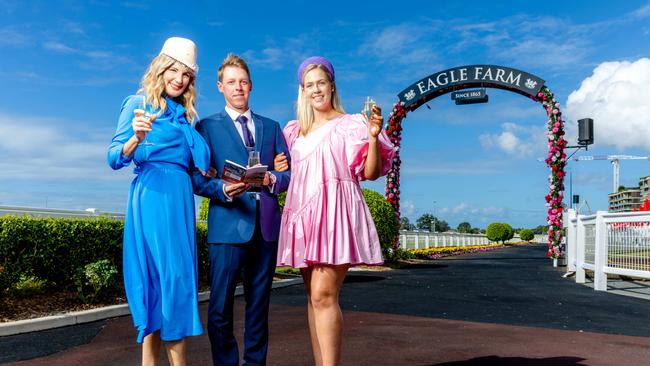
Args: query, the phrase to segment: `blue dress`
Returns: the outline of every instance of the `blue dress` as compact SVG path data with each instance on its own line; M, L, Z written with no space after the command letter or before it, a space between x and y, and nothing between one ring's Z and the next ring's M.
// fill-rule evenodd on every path
M125 157L122 153L123 146L134 133L131 124L134 109L139 108L143 100L143 95L128 96L122 104L117 130L108 151L108 163L114 169L120 169L134 162L136 175L131 184L124 227L123 250L123 264L124 284L128 302L135 326L138 332L137 340L139 344L147 334L160 330L161 340L170 341L202 334L202 327L198 313L197 288L197 260L195 226L195 213L192 184L188 172L192 163L206 172L209 161L209 150L204 140L185 119L183 106L167 98L167 110L152 123L152 130L146 139L154 145L140 144L131 157Z

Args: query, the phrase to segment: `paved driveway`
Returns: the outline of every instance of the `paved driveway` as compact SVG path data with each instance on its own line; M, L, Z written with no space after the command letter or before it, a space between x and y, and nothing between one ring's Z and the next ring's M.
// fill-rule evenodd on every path
M551 267L543 246L528 246L438 260L432 265L424 265L386 272L351 272L342 294L341 302L344 309L345 327L343 365L650 365L650 323L647 310L650 304L647 300L594 291L561 276L563 270ZM139 351L129 316L88 325L0 339L0 351L23 355L34 349L43 350L58 340L86 336L89 342L49 356L13 363L17 365L133 365L139 362ZM312 365L305 314L305 299L300 285L273 291L271 311L269 365ZM189 340L189 365L210 365L209 341L205 335ZM238 298L236 310L240 320L243 312L243 299ZM241 334L243 322L236 322L236 330ZM203 303L202 315L207 311Z

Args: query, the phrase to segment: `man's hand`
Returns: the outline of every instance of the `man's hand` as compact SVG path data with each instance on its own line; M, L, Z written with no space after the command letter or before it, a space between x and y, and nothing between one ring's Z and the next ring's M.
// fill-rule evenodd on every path
M243 183L237 183L224 185L224 191L229 197L234 198L239 196L245 192L250 188L247 184Z

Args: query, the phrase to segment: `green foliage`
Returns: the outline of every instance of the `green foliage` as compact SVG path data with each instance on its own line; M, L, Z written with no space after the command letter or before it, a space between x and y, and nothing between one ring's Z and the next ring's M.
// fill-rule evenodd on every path
M436 219L432 214L426 213L422 215L416 220L416 223L417 229L426 230L432 230L433 224L433 223Z
M277 196L278 199L278 203L280 207L280 210L283 210L285 204L286 198L286 192L282 192Z
M107 258L121 269L123 225L121 221L100 218L78 219L5 216L0 218L0 263L3 269L0 292L4 289L11 288L19 280L21 275L34 276L48 282L48 286L56 290L66 290L72 288L77 269L102 258Z
M384 251L384 259L386 262L390 262L402 259L403 260L416 258L416 256L411 252L413 251L405 250L403 249L398 247L396 251L391 248L387 249L389 250Z
M514 237L514 231L510 225L503 223L496 222L491 224L487 227L486 234L487 238L491 241L506 243L504 242L511 239Z
M533 229L532 230L534 234L547 234L548 232L548 226L540 225Z
M209 209L210 199L204 197L201 202L199 211L197 219L202 221L207 222Z
M276 267L275 272L278 273L285 274L300 275L301 273L300 269L295 268L291 267Z
M364 198L376 227L383 252L386 257L393 248L394 241L399 232L400 223L397 219L395 212L391 204L386 200L384 196L377 192L364 188L362 190Z
M92 263L86 264L83 268L79 268L75 277L75 282L77 289L77 295L80 300L86 303L99 301L111 293L116 287L118 280L118 270L109 260L103 259Z
M425 213L418 218L416 223L417 228L423 230L429 230L433 232L444 232L450 230L449 224L445 221L440 219L429 213Z
M460 233L470 233L472 232L472 228L470 223L468 222L462 222L458 225L457 230Z
M532 230L528 229L521 229L519 233L521 240L529 242L534 239L534 234Z
M411 224L409 219L406 217L401 217L400 222L400 229L403 230L413 230L415 229L415 225Z
M12 294L19 296L28 296L40 293L44 291L47 281L39 278L33 275L21 274L17 282L13 286L11 290Z
M198 223L196 227L196 242L197 248L198 270L198 277L199 283L208 283L208 274L210 265L209 260L207 237L207 224L203 223Z
M504 241L504 242L513 238L515 233L513 228L508 224L504 223L504 224L506 228L506 238Z

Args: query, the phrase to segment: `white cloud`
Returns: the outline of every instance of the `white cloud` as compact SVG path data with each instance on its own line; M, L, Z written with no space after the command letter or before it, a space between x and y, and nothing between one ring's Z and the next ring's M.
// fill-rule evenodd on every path
M0 29L0 46L10 46L17 47L24 46L28 44L30 39L27 35L17 30L14 27L6 26Z
M643 19L644 18L650 17L650 4L646 4L646 5L639 8L632 12L632 16L635 18Z
M413 202L409 200L405 200L405 201L400 202L400 206L401 216L405 217L409 217L415 213L415 206Z
M460 202L460 203L453 207L445 207L440 209L441 214L447 214L455 216L459 216L492 215L498 215L504 213L505 209L501 207L478 207L464 202Z
M512 123L504 123L501 125L503 132L496 134L483 134L479 136L479 140L482 146L487 149L497 148L505 152L514 157L522 158L532 156L533 152L537 150L536 147L543 146L544 131L538 127L525 127Z
M12 115L0 113L0 136L7 136L0 147L0 154L4 157L0 161L0 169L3 173L0 181L36 180L41 181L67 181L80 179L101 181L108 180L123 180L127 179L124 174L115 174L108 166L106 162L106 154L112 131L106 131L106 136L98 136L95 130L87 130L76 122L50 118Z
M429 38L433 37L438 27L434 22L424 22L416 24L408 22L397 25L393 26L383 27L378 31L370 33L360 47L359 52L362 55L370 55L376 58L377 62L381 63L385 62L390 63L409 64L432 63L438 58Z
M650 82L650 59L642 58L633 62L625 61L604 62L595 68L592 75L582 81L580 88L572 92L568 98L566 112L569 120L576 120L588 117L594 119L594 143L600 145L610 145L622 149L635 147L650 148ZM575 127L571 123L568 128L570 133L575 134ZM569 137L569 142L576 139Z
M432 163L432 161L424 161L419 158L413 162L405 160L408 158L402 157L403 163L401 170L404 177L414 177L423 176L425 177L438 175L457 176L492 175L498 175L508 171L508 165L490 160L478 161L458 161L452 162L448 161Z
M274 70L278 70L284 66L284 52L282 49L273 47L268 47L258 52L250 50L246 51L243 56L247 61L253 65L264 67Z
M46 49L65 54L77 53L79 52L78 50L57 41L48 41L43 43L43 47Z

